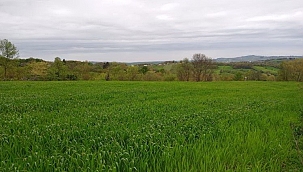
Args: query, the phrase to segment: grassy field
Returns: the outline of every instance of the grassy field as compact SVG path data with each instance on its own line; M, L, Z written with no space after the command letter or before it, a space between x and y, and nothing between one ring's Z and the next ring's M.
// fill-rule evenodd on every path
M299 127L302 115L302 95L299 83L285 82L211 82L207 83L175 82L0 82L0 171L174 171L303 171L302 154L298 140L300 139Z
M275 75L279 75L278 74L279 69L273 67L267 66L264 67L260 66L255 66L252 68L258 71L260 71L266 73L270 73Z

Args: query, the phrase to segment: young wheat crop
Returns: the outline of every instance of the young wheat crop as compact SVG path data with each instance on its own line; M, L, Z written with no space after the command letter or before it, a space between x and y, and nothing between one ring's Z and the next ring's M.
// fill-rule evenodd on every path
M0 171L292 171L298 171L303 170L299 160L293 139L293 131L289 124L297 123L300 117L300 109L302 102L297 84L289 82L228 82L198 83L168 82L0 82Z

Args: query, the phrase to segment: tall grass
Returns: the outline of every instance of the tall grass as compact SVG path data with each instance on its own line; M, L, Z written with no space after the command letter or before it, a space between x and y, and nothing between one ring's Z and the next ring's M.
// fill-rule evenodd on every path
M290 125L299 121L302 102L297 83L261 82L224 82L202 83L160 82L0 82L0 171L298 171L303 170L293 137L293 130Z

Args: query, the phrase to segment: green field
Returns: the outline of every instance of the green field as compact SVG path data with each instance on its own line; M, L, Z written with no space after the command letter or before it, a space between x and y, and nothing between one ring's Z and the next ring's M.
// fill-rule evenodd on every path
M303 116L302 107L303 103L301 85L291 82L211 82L207 83L175 82L0 82L0 171L153 171L299 171L303 171L300 135L300 121Z
M275 75L279 75L278 74L279 69L273 67L267 66L264 67L260 66L255 66L252 68L258 71L260 71L266 73L270 73Z

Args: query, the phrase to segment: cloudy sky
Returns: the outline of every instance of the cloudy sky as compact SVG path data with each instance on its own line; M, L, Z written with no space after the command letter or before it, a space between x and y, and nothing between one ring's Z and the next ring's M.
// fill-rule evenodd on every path
M110 61L121 61L126 62L135 61L180 60L186 57L191 58L194 53L203 53L212 58L225 57L231 57L254 54L259 55L303 55L303 0L176 0L41 0L0 0L0 39L7 39L16 45L20 53L20 58L34 57L52 61L56 56L67 60Z

